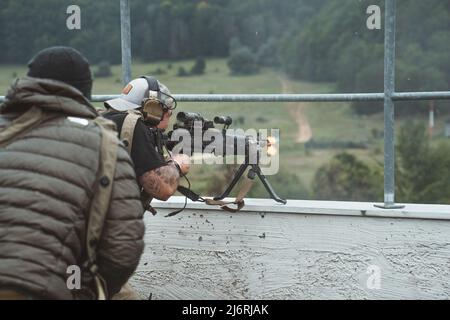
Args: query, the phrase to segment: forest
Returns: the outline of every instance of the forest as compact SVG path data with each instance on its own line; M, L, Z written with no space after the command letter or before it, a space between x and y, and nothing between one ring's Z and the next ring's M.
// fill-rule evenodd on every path
M249 1L227 0L131 0L132 32L132 53L134 58L144 61L169 60L202 57L229 57L233 42L248 48L257 58L259 64L278 67L293 77L314 81L337 81L339 91L352 92L363 92L378 91L382 89L384 30L368 30L366 26L366 8L370 5L379 5L383 11L384 0L282 0L253 0ZM74 46L86 54L92 63L107 61L112 64L120 63L120 22L119 1L57 0L1 0L0 13L0 34L2 41L0 59L2 63L24 64L28 61L31 53L50 45L63 44ZM447 90L450 83L450 2L445 0L397 0L397 87L398 91ZM64 26L67 16L62 14L71 3L81 7L82 21L82 30L75 31L54 25Z

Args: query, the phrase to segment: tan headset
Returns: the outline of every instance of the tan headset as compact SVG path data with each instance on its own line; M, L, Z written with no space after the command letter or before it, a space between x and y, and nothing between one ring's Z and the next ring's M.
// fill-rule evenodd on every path
M146 118L146 122L153 126L157 126L162 120L165 112L167 112L176 108L176 102L174 98L167 94L161 92L157 79L153 77L149 76L141 76L146 80L148 84L149 93L149 97L142 101L142 110ZM166 105L163 101L161 97L162 93L173 99L174 103L174 107L170 107Z

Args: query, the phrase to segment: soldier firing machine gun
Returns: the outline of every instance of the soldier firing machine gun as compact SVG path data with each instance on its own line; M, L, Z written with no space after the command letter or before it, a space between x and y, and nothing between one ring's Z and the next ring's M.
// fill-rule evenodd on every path
M264 141L258 137L256 140L253 136L235 135L231 135L227 134L227 130L232 123L232 118L229 116L215 116L214 122L204 118L198 113L179 112L177 115L177 121L173 127L173 131L170 131L165 138L164 143L168 150L172 151L178 143L183 143L186 147L186 143L190 144L188 149L191 157L193 153L203 153L207 147L215 140L213 139L205 141L202 138L202 143L195 143L194 138L187 142L185 141L179 142L172 139L178 130L183 130L189 134L189 137L194 137L197 130L201 130L202 137L205 132L209 130L214 130L220 133L226 143L223 144L223 151L220 155L226 155L227 148L235 151L233 156L240 155L245 156L245 160L240 166L231 182L226 189L221 195L214 197L215 202L221 200L227 197L239 181L247 169L250 168L247 175L250 180L254 180L256 176L258 177L269 194L272 199L280 203L285 204L288 202L278 196L263 173L260 167L260 155L258 151L271 145L274 141L269 138ZM223 125L223 129L218 129L214 125ZM239 148L238 145L245 145L245 148ZM251 158L252 152L256 157ZM187 149L183 147L183 153Z

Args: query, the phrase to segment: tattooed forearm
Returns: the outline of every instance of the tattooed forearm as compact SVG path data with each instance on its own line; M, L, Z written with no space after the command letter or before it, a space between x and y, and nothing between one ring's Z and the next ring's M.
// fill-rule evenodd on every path
M159 194L162 188L162 186L160 183L156 183L155 181L153 172L147 172L140 178L140 182L146 193L153 196L154 197Z
M165 183L166 184L174 186L175 184L177 187L179 180L180 176L178 171L176 167L172 164L169 164L169 165L161 167L155 170L154 170L157 176L158 175Z
M180 177L177 169L174 165L171 164L164 166L148 172L141 176L139 180L141 185L144 189L146 193L157 199L162 200L166 200L175 193L178 186Z

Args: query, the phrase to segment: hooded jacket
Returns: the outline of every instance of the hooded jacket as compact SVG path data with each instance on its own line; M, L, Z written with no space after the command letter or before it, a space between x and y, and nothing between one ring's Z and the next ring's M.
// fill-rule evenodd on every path
M77 291L70 290L67 285L69 266L81 266L86 258L85 247L87 217L95 189L101 142L101 129L91 121L98 116L96 110L78 90L62 82L28 77L16 81L8 92L5 103L0 106L0 133L16 119L32 107L54 114L53 118L24 133L11 143L0 149L0 289L14 290L37 299L73 299ZM98 260L99 272L106 282L110 297L117 293L135 270L143 250L144 225L142 220L143 212L139 191L132 163L123 145L119 146L110 204L98 249ZM89 279L82 268L82 280Z

